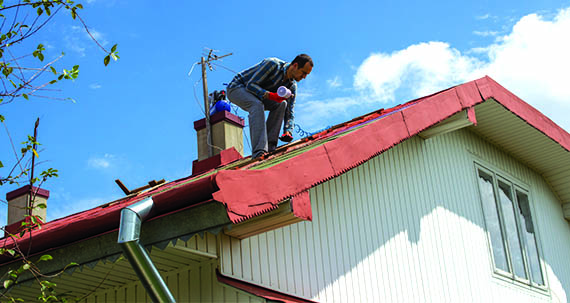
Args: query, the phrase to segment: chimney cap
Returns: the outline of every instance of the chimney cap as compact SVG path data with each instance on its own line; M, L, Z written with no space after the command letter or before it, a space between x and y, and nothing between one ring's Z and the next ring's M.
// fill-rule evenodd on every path
M49 198L49 190L44 189L29 185L24 185L26 186L21 187L6 194L6 201L10 201L28 193L35 193L36 195L37 196L45 198Z
M242 128L246 125L244 119L230 112L226 111L221 111L216 113L210 117L210 122L212 125L217 123L221 121L225 121L233 124ZM205 118L200 119L194 122L194 127L196 131L206 128Z

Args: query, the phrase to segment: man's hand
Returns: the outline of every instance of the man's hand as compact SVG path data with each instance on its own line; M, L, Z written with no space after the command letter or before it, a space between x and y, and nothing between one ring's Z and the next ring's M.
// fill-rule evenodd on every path
M280 103L287 99L286 98L280 97L277 93L269 92L267 94L267 99L268 99L272 101Z
M280 140L284 142L291 142L293 138L292 134L290 132L286 132L278 138L280 139Z

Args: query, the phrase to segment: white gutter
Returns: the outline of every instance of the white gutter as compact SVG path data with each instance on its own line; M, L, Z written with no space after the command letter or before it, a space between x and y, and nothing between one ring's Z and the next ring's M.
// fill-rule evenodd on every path
M143 246L139 243L141 227L142 223L150 212L154 205L152 198L148 198L122 209L120 222L118 243L120 244L126 257L135 271L153 302L175 302L175 300Z

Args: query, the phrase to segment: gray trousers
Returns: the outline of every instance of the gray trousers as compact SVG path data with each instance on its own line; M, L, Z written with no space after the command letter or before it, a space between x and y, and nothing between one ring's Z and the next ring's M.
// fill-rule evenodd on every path
M287 105L286 101L279 103L269 100L261 100L256 96L247 91L244 87L229 88L226 95L230 101L235 104L248 113L248 117L250 132L252 155L253 158L257 157L264 152L270 152L276 149L280 130L284 117L284 115ZM270 111L266 123L264 110Z

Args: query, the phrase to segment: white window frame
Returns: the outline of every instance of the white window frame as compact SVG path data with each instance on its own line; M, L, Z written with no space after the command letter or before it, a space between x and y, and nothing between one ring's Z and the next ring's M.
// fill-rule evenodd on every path
M529 287L534 290L548 292L548 284L544 265L541 256L543 255L537 230L536 220L531 220L535 231L534 235L537 248L538 259L542 278L544 285L540 285L532 281L531 270L528 257L528 246L526 238L521 234L521 223L519 217L515 215L517 234L522 250L523 265L527 279L517 276L513 267L513 263L509 246L509 241L506 236L506 230L503 210L499 203L499 181L511 187L511 193L516 214L520 211L517 201L517 191L526 195L529 205L532 219L536 218L533 210L529 187L512 177L495 168L490 168L474 161L475 167L475 175L477 182L477 189L483 217L491 262L494 274L498 277L508 281L512 281L517 284ZM484 212L483 197L479 183L479 171L489 175L493 178L493 190L495 206L498 210L497 215L499 217L501 236L504 252L507 259L507 266L510 271L504 271L496 266L491 237L486 216Z

